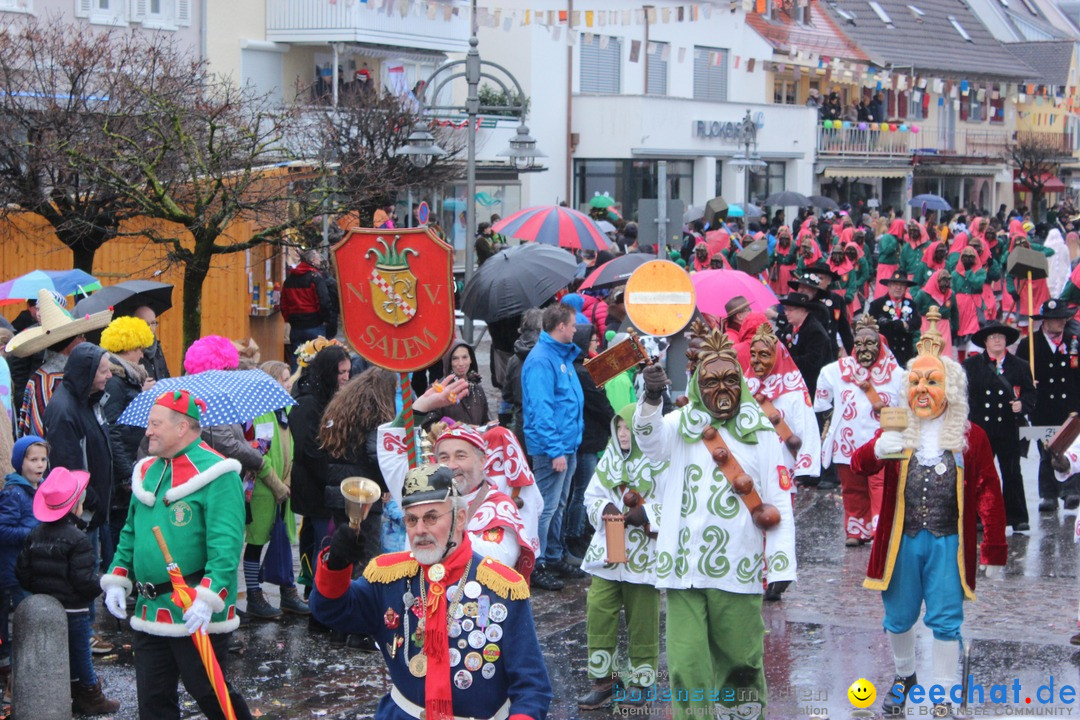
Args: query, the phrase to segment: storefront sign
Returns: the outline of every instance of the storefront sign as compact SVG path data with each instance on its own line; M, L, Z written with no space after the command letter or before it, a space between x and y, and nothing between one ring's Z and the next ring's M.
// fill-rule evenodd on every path
M709 140L718 140L723 143L738 144L742 142L742 119L735 121L721 121L699 120L693 122L692 132L694 137ZM764 129L764 111L759 111L751 117L759 130Z

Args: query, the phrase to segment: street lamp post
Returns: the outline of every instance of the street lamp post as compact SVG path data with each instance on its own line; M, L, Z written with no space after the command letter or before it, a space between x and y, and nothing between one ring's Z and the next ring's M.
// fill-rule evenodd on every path
M748 108L740 125L739 132L740 143L743 147L743 153L732 160L731 164L740 170L746 170L744 188L744 202L743 206L744 218L749 215L751 173L761 168L766 167L766 163L762 160L757 150L757 138L758 126L751 116L751 112Z
M466 286L474 274L474 244L470 238L475 231L476 159L476 141L477 119L481 114L510 112L521 120L515 136L509 143L510 147L497 155L509 158L516 169L525 170L533 167L537 159L547 156L536 149L536 141L530 135L524 121L525 115L524 92L518 80L503 66L480 58L478 49L476 0L472 0L471 32L468 51L464 60L449 62L436 69L428 79L418 99L421 115L441 112L464 113L467 118L466 230L465 265L465 280ZM417 166L426 166L434 157L447 154L438 146L426 123L422 121L417 123L408 141L408 146L397 151L408 156ZM431 97L431 103L437 103L441 90L458 78L464 78L467 86L467 95L464 105L427 104L426 98ZM481 105L479 95L479 86L482 79L495 83L507 99L505 103L490 105ZM471 319L466 317L463 329L464 339L470 344L473 340L473 327Z

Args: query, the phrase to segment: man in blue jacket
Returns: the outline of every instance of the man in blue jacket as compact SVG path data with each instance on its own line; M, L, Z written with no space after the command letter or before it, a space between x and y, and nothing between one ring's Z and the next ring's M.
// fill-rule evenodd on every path
M531 584L541 589L558 590L564 586L559 578L577 578L585 576L583 572L566 563L563 557L562 530L570 485L576 466L576 451L581 442L583 429L583 392L572 362L581 350L572 342L576 328L574 308L564 304L556 304L545 308L539 340L524 362L522 372L524 428L527 450L532 458L534 474L544 502L538 528L541 547Z

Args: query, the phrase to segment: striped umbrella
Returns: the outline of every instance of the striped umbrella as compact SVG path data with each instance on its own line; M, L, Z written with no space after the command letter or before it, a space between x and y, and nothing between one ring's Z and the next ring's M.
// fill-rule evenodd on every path
M494 232L522 240L573 249L604 250L608 248L607 241L592 219L582 212L561 206L537 206L520 211L502 220L492 228Z
M24 301L28 299L37 299L39 290L43 289L57 292L64 297L79 292L86 293L102 289L98 279L81 270L74 269L65 271L48 271L36 270L13 279L0 283L0 305Z
M236 714L231 701L223 672L217 659L207 633L204 628L191 636L226 720L236 720ZM167 564L166 568L174 591L171 600L185 611L193 604L196 593L186 582L181 571L171 555L159 526L154 526L152 530Z

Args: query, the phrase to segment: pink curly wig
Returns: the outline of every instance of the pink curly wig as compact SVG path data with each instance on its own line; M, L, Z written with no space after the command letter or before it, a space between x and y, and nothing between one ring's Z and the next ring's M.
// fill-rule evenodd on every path
M185 355L183 365L186 374L193 374L209 370L232 370L237 368L239 364L239 355L237 349L230 339L217 335L209 335L196 340L188 349Z

